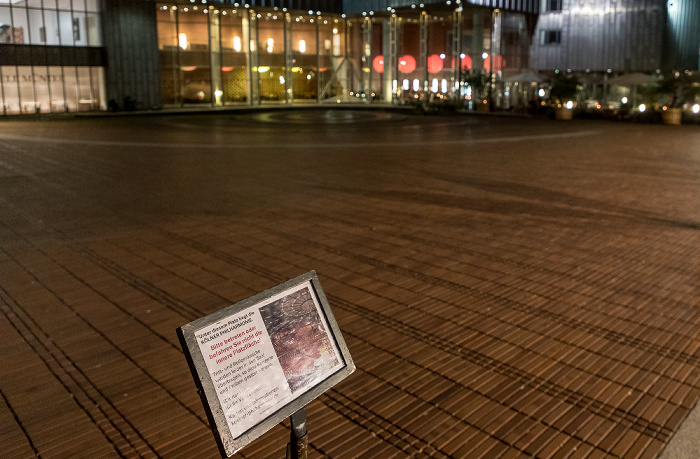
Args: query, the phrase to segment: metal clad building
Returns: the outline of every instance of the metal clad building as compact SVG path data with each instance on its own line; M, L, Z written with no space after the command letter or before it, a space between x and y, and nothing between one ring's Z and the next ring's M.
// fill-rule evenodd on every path
M360 14L364 12L371 12L386 11L387 9L396 8L435 4L456 6L460 4L467 5L472 5L503 9L510 11L524 12L529 13L537 13L539 9L540 0L432 0L343 0L343 11L348 14Z
M610 69L614 71L653 71L660 67L663 58L664 32L666 17L666 0L544 0L532 47L532 67L539 70L570 69L576 71L602 71Z
M105 75L108 101L112 101L112 108L147 108L161 106L160 87L157 83L159 76L158 46L156 30L154 26L156 19L154 4L140 0L104 0L103 7L104 48L107 62ZM129 107L132 103L136 106Z
M687 70L700 70L700 0L669 0L667 6L668 21L667 25L666 44L667 53L665 57L664 66L670 69Z

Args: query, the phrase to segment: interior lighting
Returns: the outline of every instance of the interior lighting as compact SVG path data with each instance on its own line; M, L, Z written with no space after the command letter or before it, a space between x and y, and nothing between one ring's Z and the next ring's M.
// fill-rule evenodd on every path
M627 104L628 102L628 98L626 97L622 97L621 102L623 104Z
M465 56L467 56L463 53L460 54L460 59L465 59Z
M373 60L373 61L372 65L374 70L379 73L383 73L384 71L384 60L382 55L377 55Z
M439 55L434 54L429 56L427 62L428 73L436 73L440 72L443 68L443 62Z
M410 73L414 71L416 67L416 62L414 58L410 55L404 55L399 59L398 68L402 73Z
M267 43L267 51L268 53L272 53L274 48L274 39L272 38L268 38Z
M215 97L219 98L223 95L223 91L219 90L216 90L214 94L215 94Z
M262 66L258 67L258 73L264 73L269 71L270 69L270 67L268 66Z
M692 108L693 113L695 114L699 114L700 112L700 104L694 104Z
M311 80L312 79L312 75L310 74L311 73L307 74L307 80Z
M444 60L446 56L445 55L444 53L443 53L439 55L440 59L443 59Z
M337 34L338 33L338 29L336 28L335 27L332 31L333 34Z
M184 50L186 50L188 45L187 41L187 37L185 33L180 33L178 37L179 43L179 47Z
M285 82L285 78L282 76L279 77L279 82L280 84L284 84Z
M545 95L545 90L543 89L539 89L538 94L539 97L544 97Z
M433 93L437 93L438 92L438 88L439 82L438 84L438 79L434 78L432 81L431 86L431 90Z
M483 54L482 52L482 59L484 60L488 58L488 53L484 52Z
M238 36L234 36L233 39L233 47L236 52L240 52L242 48L241 43L241 38Z
M404 91L408 91L410 88L410 83L408 79L404 79L402 82L402 88Z
M639 111L643 113L646 109L646 108L645 104L640 104L639 107Z
M299 52L301 53L305 53L306 51L306 45L305 40L301 39L303 40L299 40Z
M414 79L413 82L413 90L417 92L420 88L420 81L418 79Z
M441 84L441 92L443 93L447 93L447 89L448 83L446 79L442 79Z

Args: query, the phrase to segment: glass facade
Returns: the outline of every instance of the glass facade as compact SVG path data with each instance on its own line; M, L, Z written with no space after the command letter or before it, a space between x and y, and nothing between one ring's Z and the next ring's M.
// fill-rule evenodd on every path
M87 49L97 50L102 44L101 20L98 0L0 0L0 96L2 100L2 114L38 113L105 109L104 77L98 52L82 52Z
M351 17L308 11L289 11L279 7L247 9L233 5L211 4L162 3L157 5L158 36L161 61L161 85L164 105L206 105L361 102L411 103L416 100L471 98L474 92L463 83L469 74L478 73L492 86L489 93L498 94L500 78L527 69L529 42L525 14L512 12L504 13L486 7L468 6L453 8L441 4L430 11L411 7L379 14Z
M0 96L2 103L2 113L7 115L75 111L88 111L101 109L106 110L104 88L104 73L102 67L73 66L56 67L52 66L0 66L0 78L2 82L2 90Z

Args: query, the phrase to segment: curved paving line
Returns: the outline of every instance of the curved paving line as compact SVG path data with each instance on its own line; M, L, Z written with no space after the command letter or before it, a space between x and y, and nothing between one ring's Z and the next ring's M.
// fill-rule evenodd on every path
M171 310L186 317L194 313L199 314L195 317L203 315L198 309L190 307L176 298L145 280L131 273L119 265L93 251L93 250L57 229L46 226L43 222L36 222L30 215L25 216L36 225L46 231L59 235L65 243L123 281L128 285L145 294ZM63 302L72 311L106 340L128 360L138 368L162 390L187 410L204 425L208 426L208 423L185 405L173 394L136 362L126 354L113 342L67 304ZM98 291L89 286L85 281L59 262L28 241L33 246L71 275L100 296L146 328L153 334L181 353L182 350L131 313L115 303ZM283 282L285 279L269 270L261 269L253 265L248 265L252 272L270 279L278 283ZM230 263L243 263L243 260L235 258L233 261L225 252L220 252L221 258ZM23 214L23 212L4 199L5 204L19 214ZM320 452L323 452L311 442L310 446ZM200 247L207 248L202 243ZM25 239L20 235L16 233L20 238Z
M526 383L531 380L537 389L548 395L559 399L566 403L572 404L608 418L627 422L636 430L665 442L672 432L668 429L651 421L636 419L634 415L614 406L530 373L481 353L445 340L441 337L434 335L365 307L354 304L334 295L327 294L332 303L338 305L348 311L372 318L374 322L385 326L401 334L416 338L431 346L438 348L450 354L466 360L487 370L494 371L509 378ZM179 235L168 233L173 237L179 238L184 244L192 243L201 247L202 244ZM200 249L212 254L222 252L205 245ZM234 263L240 258L224 253L225 257ZM311 241L302 240L303 244ZM251 263L244 262L245 266Z
M324 404L338 413L349 421L375 434L379 438L413 457L419 453L425 454L429 457L448 458L452 456L440 450L409 431L393 423L388 419L371 410L360 403L344 395L336 389L332 388L324 394L320 399Z
M647 427L635 429L641 432L647 431L655 436L661 436L662 440L671 433L670 429L652 422L638 419L634 423L636 416L621 409L552 382L506 364L506 368L499 368L502 362L480 353L446 341L442 338L431 334L365 307L352 304L336 296L328 295L336 303L343 305L349 310L357 312L367 316L373 316L376 323L381 323L407 336L421 335L421 340L456 356L466 358L470 361L488 370L498 369L501 374L522 381L534 380L544 393L551 396L556 396L569 403L576 401L577 406L588 406L607 417L616 417L623 418L632 424L636 424ZM314 244L310 240L299 240L304 244ZM434 316L441 320L452 322L440 316Z
M565 133L502 137L488 138L470 138L466 139L395 142L381 142L363 143L359 142L319 143L280 143L262 144L258 143L246 144L232 144L220 145L189 143L172 143L129 141L94 140L84 139L70 139L50 137L37 137L13 134L0 134L0 140L42 143L114 147L159 148L165 148L171 150L179 149L208 150L219 150L284 149L335 148L386 147L415 147L419 145L428 144L432 146L441 145L469 145L537 141L563 139L577 137L589 137L598 134L598 129Z
M543 196L547 203L555 203L575 208L593 209L592 212L598 211L606 213L610 216L618 216L622 215L629 218L686 229L700 230L700 222L692 221L675 220L652 212L639 209L634 209L572 194L535 186L511 182L481 179L474 177L457 176L444 172L433 171L413 168L413 172L419 172L430 177L447 182L485 191L536 201L542 201Z
M18 333L44 363L48 369L97 428L119 456L141 455L145 447L153 456L160 457L140 433L103 394L69 357L46 333L17 302L4 291L0 289L0 308ZM104 429L104 423L111 425L111 429ZM43 287L50 291L43 283ZM31 444L31 439L27 437Z
M574 325L578 328L585 326L588 332L615 342L625 344L630 343L634 346L645 350L649 350L660 356L673 358L679 361L700 364L700 356L670 348L654 343L650 343L640 338L634 338L600 326L589 324L583 324L573 319L548 311L541 311L523 304L523 306L534 310L524 312L545 315L559 323ZM517 261L504 259L488 253L465 249L461 246L456 246L442 242L437 238L429 240L412 234L395 232L391 235L415 242L435 247L443 248L470 255L475 255L495 261L530 269L529 265ZM625 291L647 299L655 300L658 298L651 294L629 289ZM514 301L498 297L494 295L473 290L483 295L485 300L495 298L501 301ZM539 271L572 278L573 276L560 273L554 270L543 268L538 268ZM357 223L329 216L328 218L342 223L346 225L356 227ZM674 300L673 304L680 305L687 309L694 306L678 300ZM661 312L659 314L672 320L688 323L677 317L669 316ZM601 283L587 281L586 285L601 287ZM312 212L299 209L295 212L312 215ZM635 309L623 304L613 303L631 310ZM668 330L652 326L657 329L666 332ZM695 339L695 337L683 335L688 339ZM583 294L589 298L598 299L590 295Z
M527 305L519 301L503 298L493 294L437 277L424 274L416 271L359 254L354 254L316 241L277 231L283 237L301 244L312 245L330 253L383 269L433 285L441 286L454 291L467 292L481 299L502 304L519 311L537 317L542 317L570 328L584 329L589 333L617 343L626 344L644 351L653 352L661 357L671 358L682 363L700 364L700 356L683 351L679 351L660 344L650 343L640 338L633 338L616 331L567 317L561 314ZM548 299L553 299L542 295L538 295ZM503 288L508 286L502 283Z

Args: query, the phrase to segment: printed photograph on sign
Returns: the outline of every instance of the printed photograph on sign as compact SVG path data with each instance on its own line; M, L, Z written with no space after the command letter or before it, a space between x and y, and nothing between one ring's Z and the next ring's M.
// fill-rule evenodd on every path
M339 354L330 338L327 328L322 319L317 305L307 286L264 306L259 310L276 354L292 393L304 388L312 386L342 365Z

